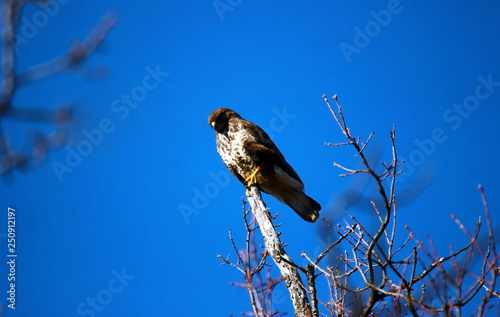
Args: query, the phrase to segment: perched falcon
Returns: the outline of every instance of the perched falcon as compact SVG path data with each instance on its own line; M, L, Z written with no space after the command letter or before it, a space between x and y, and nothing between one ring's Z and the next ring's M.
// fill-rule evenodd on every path
M287 162L282 154L264 130L255 124L245 120L238 113L226 108L221 108L212 112L207 121L214 129L216 133L217 150L227 168L247 187L256 183L262 191L271 195L290 207L304 219L309 222L315 222L318 217L321 207L318 203L303 192L304 185L300 178L294 170Z

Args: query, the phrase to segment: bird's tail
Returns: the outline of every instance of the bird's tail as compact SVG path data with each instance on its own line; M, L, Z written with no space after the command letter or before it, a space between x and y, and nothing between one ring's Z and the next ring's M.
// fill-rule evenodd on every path
M305 220L312 223L316 221L319 217L319 212L321 208L320 204L310 197L306 195L303 191L297 191L297 193L285 198L285 203L289 206L300 216Z

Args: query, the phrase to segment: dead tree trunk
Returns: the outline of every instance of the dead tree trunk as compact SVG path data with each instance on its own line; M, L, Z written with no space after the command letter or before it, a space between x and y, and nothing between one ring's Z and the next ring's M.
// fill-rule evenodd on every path
M250 195L248 198L253 212L263 236L266 248L279 269L282 275L290 294L291 299L293 303L295 316L300 317L307 317L311 316L309 303L306 290L303 285L299 274L291 258L286 253L273 224L267 207L263 201L259 189L255 184L250 187Z

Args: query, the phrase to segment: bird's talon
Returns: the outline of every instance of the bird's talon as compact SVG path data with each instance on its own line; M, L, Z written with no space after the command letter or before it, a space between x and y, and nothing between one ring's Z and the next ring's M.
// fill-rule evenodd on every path
M249 187L257 182L256 174L257 174L260 169L260 167L257 167L253 173L248 177L244 180L247 182L247 186Z

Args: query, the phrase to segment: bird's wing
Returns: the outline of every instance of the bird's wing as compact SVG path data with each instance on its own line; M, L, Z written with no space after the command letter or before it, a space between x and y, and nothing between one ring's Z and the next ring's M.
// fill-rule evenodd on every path
M302 184L300 177L288 163L278 148L263 129L253 123L246 121L245 124L245 130L252 136L245 141L245 146L248 151L258 163L268 165L274 169L274 165L276 165L283 171Z

